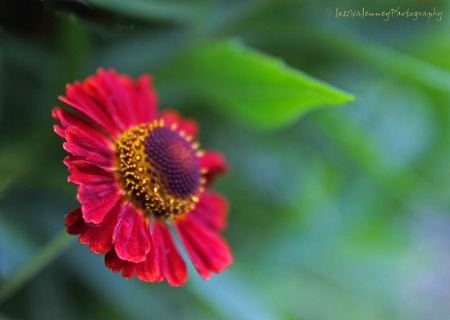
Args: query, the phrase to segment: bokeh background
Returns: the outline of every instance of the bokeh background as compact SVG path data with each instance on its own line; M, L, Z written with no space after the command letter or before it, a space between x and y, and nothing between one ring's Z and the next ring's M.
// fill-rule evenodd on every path
M234 254L234 263L227 271L207 281L201 280L191 266L188 285L178 288L124 279L104 268L103 257L96 255L75 239L49 262L22 287L0 303L0 319L260 319L339 320L441 320L450 318L450 1L424 0L371 1L353 0L339 1L249 0L153 1L149 0L2 1L0 36L0 290L19 271L26 267L63 230L64 214L77 207L75 186L66 183L67 176L61 139L53 133L50 113L67 84L93 74L100 65L134 76L152 72L162 108L175 107L181 114L198 119L202 147L223 150L230 164L231 172L216 183L215 190L227 195L231 206L226 235ZM225 107L212 104L199 94L191 95L183 74L175 74L169 63L185 46L202 40L232 39L356 96L355 103L319 108L268 129L255 127ZM335 17L335 9L385 11L399 8L404 11L442 11L441 22L434 17L358 18ZM271 110L276 118L277 100Z

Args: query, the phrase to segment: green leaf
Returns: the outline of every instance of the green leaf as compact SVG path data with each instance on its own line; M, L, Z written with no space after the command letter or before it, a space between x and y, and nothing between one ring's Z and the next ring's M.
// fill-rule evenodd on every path
M180 2L174 2L151 0L86 0L89 4L109 10L135 18L141 19L147 21L153 21L158 20L167 21L188 22L193 21L196 14L196 7L187 3L179 1Z
M256 128L265 129L276 128L291 123L307 112L323 105L336 105L355 100L352 95L345 93L288 66L279 60L257 51L246 47L235 41L218 41L198 44L190 48L172 61L170 67L162 72L161 77L168 78L172 81L179 81L179 85L186 87L193 93L204 99L206 103Z

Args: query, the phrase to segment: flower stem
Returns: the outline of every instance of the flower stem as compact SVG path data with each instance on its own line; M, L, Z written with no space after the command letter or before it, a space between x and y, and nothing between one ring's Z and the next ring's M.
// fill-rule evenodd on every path
M58 235L45 247L29 261L27 262L0 287L0 304L6 300L38 273L56 258L56 257L64 248L68 246L74 237L70 236L65 231Z

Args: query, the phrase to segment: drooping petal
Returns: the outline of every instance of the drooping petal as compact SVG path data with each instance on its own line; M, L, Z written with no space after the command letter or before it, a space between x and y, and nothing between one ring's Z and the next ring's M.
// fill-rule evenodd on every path
M125 261L125 263L123 267L122 274L123 278L128 279L130 279L135 275L136 271L136 263L130 263L132 262Z
M125 267L126 261L119 259L114 249L111 249L105 256L105 263L106 267L110 269L111 271L116 273L120 271Z
M212 230L222 231L226 226L226 221L228 209L228 203L225 198L220 195L213 193L209 192L205 192L200 196L200 200L194 209L187 214L193 215L203 222L205 226Z
M68 213L66 217L64 222L66 227L67 233L73 235L77 235L81 233L86 227L86 223L84 222L80 208L78 208Z
M115 227L117 223L118 216L120 209L120 203L117 203L112 209L111 211L107 213L103 221L98 225L90 224L86 225L88 226L80 235L80 241L81 243L89 245L92 252L99 254L103 254L109 251L113 246L113 232Z
M174 124L176 125L179 131L184 131L187 135L193 137L194 139L197 133L198 129L198 127L196 121L191 119L182 118L176 111L172 110L166 110L161 113L161 117L169 128L171 126Z
M160 273L158 263L156 252L154 249L153 242L152 243L152 248L147 255L145 260L143 262L135 263L123 260L118 257L114 249L110 250L105 256L105 264L110 270L114 272L118 272L122 270L122 276L127 279L132 278L135 274L140 280L148 282L158 282L163 280L162 274ZM151 236L148 237L151 239Z
M71 126L65 130L66 141L63 145L65 150L78 159L85 160L89 162L94 163L103 168L108 169L112 169L114 162L114 153L111 148L98 140L95 139L77 127Z
M215 151L206 151L199 159L201 169L206 169L207 173L204 175L207 181L206 186L210 185L214 180L216 176L220 174L224 174L228 169L226 161L222 153Z
M116 179L114 175L91 163L79 160L81 161L71 161L69 169L70 175L68 179L69 182L79 185L77 199L82 205L81 209L83 214L83 218L86 223L91 223L98 224L102 222L104 217L114 206L122 196L119 189Z
M153 225L153 235L156 248L157 248L160 266L160 269L163 275L171 286L181 286L186 282L187 276L187 269L184 261L178 251L167 226L164 221L156 221Z
M155 250L152 250L147 256L145 262L137 263L135 269L136 275L140 280L148 282L161 282L164 278L160 272L157 257Z
M215 232L207 228L202 222L192 215L187 216L174 221L175 227L188 254L199 273L202 277L206 279L210 278L212 272L218 273L224 270L232 261L232 255L226 242Z
M145 231L148 238L151 244L151 248L149 252L146 257L145 261L136 264L136 274L139 279L148 282L161 282L164 278L159 268L159 260L155 245L149 228L146 228Z
M148 252L150 251L151 247L150 241L145 231L146 228L149 228L148 223L144 222L143 214L137 212L135 208L130 204L125 204L122 208L118 220L118 222L114 231L113 238L115 251L120 259L132 262L140 262L144 261Z
M103 254L109 251L112 247L112 236L114 228L117 222L117 218L120 207L118 204L105 216L105 219L98 225L89 223L85 223L82 216L81 209L77 209L71 212L66 216L65 223L68 233L73 235L80 234L80 242L90 246L91 251L98 254Z

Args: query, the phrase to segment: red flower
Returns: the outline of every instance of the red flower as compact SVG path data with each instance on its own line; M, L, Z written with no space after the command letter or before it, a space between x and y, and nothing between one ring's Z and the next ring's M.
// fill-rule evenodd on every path
M195 139L197 128L196 121L181 118L174 110L157 113L156 95L150 86L150 77L144 74L136 81L113 70L101 70L84 81L66 85L66 96L59 98L76 112L72 113L58 107L53 109L52 115L61 124L54 126L55 132L67 141L63 145L70 155L64 159L70 174L68 182L78 185L78 200L82 206L66 215L65 224L69 234L80 235L80 242L89 245L93 252L105 255L105 265L114 272L122 271L124 279L136 276L143 281L156 282L166 279L171 286L183 285L188 277L185 263L178 251L166 222L171 221L194 265L203 278L208 279L212 273L222 272L233 260L227 244L219 234L226 226L227 202L223 197L207 190L216 175L226 172L226 162L219 152L200 150Z

